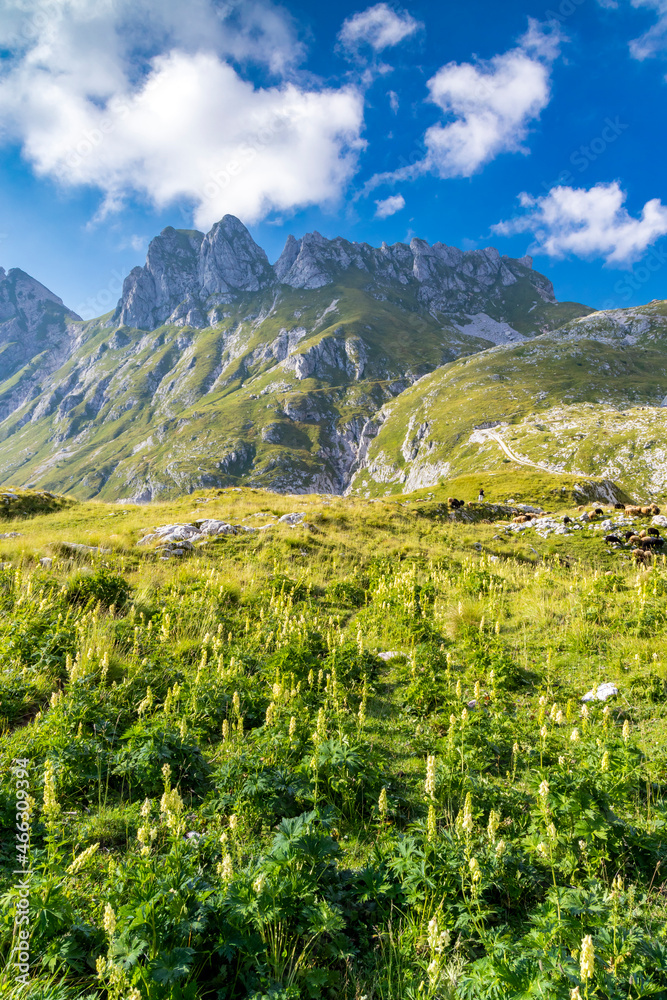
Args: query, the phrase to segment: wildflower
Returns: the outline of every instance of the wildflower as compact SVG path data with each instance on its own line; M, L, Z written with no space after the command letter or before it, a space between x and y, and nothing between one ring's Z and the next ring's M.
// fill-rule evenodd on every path
M114 935L116 927L116 917L113 909L109 903L106 903L103 918L103 927L107 936L111 939Z
M579 741L580 737L579 730L576 728L574 728L571 733L570 738L571 742L576 743Z
M581 715L583 728L586 728L589 720L590 714L588 707L584 704L581 709Z
M468 835L472 833L473 829L472 802L471 795L468 791L464 804L462 823L462 829Z
M550 717L553 723L555 721L558 710L558 706L556 702L552 706L550 713Z
M428 925L427 937L429 949L432 955L440 954L449 942L450 936L447 930L440 931L438 924L437 915L434 915Z
M380 793L378 804L378 810L381 817L383 818L387 815L388 806L386 789L387 788L383 787Z
M477 703L479 703L481 697L481 693L480 682L476 680L474 687L474 698Z
M566 758L562 755L558 757L558 765L562 767L566 765Z
M231 814L229 818L229 828L233 835L238 831L238 819L236 814Z
M543 842L538 843L536 850L539 856L545 859L548 858L548 850L547 845Z
M594 975L594 965L595 955L593 943L591 935L586 935L582 940L581 946L580 967L580 975L582 980L591 979Z
M61 808L56 797L55 772L52 761L48 761L45 770L43 806L43 813L47 820L47 824L54 824L57 820L61 812Z
M237 733L239 737L243 737L244 727L244 718L240 715L237 722Z
M610 762L610 756L608 751L605 751L602 756L600 767L601 772L606 772L609 770Z
M552 822L548 823L547 828L547 833L550 839L554 841L557 840L557 833L555 825L552 820Z
M570 1000L582 1000L578 985L570 990Z
M223 881L227 883L233 879L233 866L231 857L229 853L226 853L221 863L218 867L218 871Z
M150 814L152 807L152 801L148 798L146 798L143 803L140 810L140 814L142 818L147 818Z
M547 727L546 725L542 725L540 729L540 736L543 741L545 741L547 737L548 731Z
M187 732L187 720L184 716L181 720L179 727L179 733L182 740L186 738Z
M481 879L482 875L479 865L476 859L474 857L469 859L469 867L472 881L473 885L478 884Z
M555 717L555 720L554 720L557 725L562 725L564 721L564 716L562 711L558 710Z
M428 754L426 762L426 769L425 792L426 796L432 799L435 799L436 782L436 757Z
M545 804L549 794L550 789L547 781L543 780L540 784L538 791L538 793L543 804Z
M518 757L520 749L518 743L514 741L512 749L512 754L515 759L515 761Z
M259 895L262 891L266 881L266 877L262 872L253 883L253 888L255 893Z
M290 739L293 739L296 733L296 719L293 715L290 719L288 734Z
M268 728L272 726L273 722L275 707L274 702L271 702L268 706L266 710L265 721L265 726Z
M161 771L163 778L165 789L166 792L170 789L171 767L167 762L162 766Z
M429 805L427 821L427 838L430 844L435 841L437 834L437 829L436 814L434 805L431 802Z
M99 848L99 843L94 843L77 856L67 869L70 874L74 874L82 868L90 858L96 853Z
M459 700L460 699L462 694L461 683L460 678L458 681L457 679L456 690L456 696Z
M625 742L629 741L630 731L630 724L628 718L624 722L622 729L622 737Z
M506 843L504 839L501 839L496 846L496 855L499 859L505 853L506 849Z
M232 705L234 713L237 717L240 715L240 698L238 692L239 691L235 691L233 695L232 701Z
M461 714L461 722L462 726L465 726L465 724L468 718L468 712L467 708L464 707Z
M223 740L229 740L230 734L229 720L224 719L222 725L222 734Z
M493 809L490 810L487 830L490 842L495 844L500 817L498 813Z

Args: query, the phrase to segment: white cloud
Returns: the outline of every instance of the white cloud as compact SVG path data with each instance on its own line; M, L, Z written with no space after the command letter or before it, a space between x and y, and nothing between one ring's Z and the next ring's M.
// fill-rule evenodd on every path
M397 213L405 207L405 201L402 195L399 194L390 196L385 199L374 202L377 206L375 214L377 218L383 219Z
M195 224L205 228L229 211L252 223L270 212L337 199L356 168L363 119L363 98L355 88L323 89L299 84L291 67L302 55L286 17L270 5L243 0L217 9L212 0L145 0L140 5L127 0L52 0L28 14L22 0L6 0L0 14L0 46L11 53L0 73L0 130L19 143L35 171L67 185L92 185L105 195L104 211L115 210L129 193L139 193L161 208L182 199L194 205ZM284 77L271 86L256 87L241 75L240 65L251 59Z
M638 219L632 217L624 206L626 195L617 182L607 184L599 183L589 189L576 189L562 186L551 189L547 195L536 198L524 193L520 197L520 203L527 211L523 216L494 225L493 231L504 236L530 231L536 239L531 251L544 253L555 258L561 258L571 254L583 258L603 257L608 265L622 266L630 264L641 256L648 246L667 233L667 207L658 199L652 199L645 204Z
M428 83L430 98L447 115L453 116L454 121L433 126L426 131L427 167L443 177L470 176L503 152L527 152L523 144L527 136L530 122L538 118L550 99L550 66L558 52L558 37L553 33L543 35L532 21L531 26L516 48L477 65L451 63L441 68Z
M354 51L362 44L367 44L377 52L396 45L417 31L421 24L405 11L398 13L384 3L379 3L345 20L338 36L344 48Z
M391 110L395 115L398 111L399 107L399 99L398 95L395 91L391 90L388 93L389 102Z
M655 11L657 15L657 22L638 38L630 41L630 50L633 57L639 60L643 60L658 55L667 51L667 0L631 0L631 5L636 8L648 8ZM598 4L605 8L617 9L620 5L618 0L598 0Z
M470 177L503 152L528 152L524 145L532 121L536 120L549 101L551 65L558 55L562 38L557 24L544 26L529 18L529 27L515 48L485 62L471 63L450 63L442 67L428 82L429 100L438 106L449 121L431 126L424 135L426 155L416 163L393 172L377 175L367 184L366 189L373 189L382 183L414 178L429 171L443 178Z
M656 11L658 15L658 21L646 33L630 43L631 54L637 59L642 60L665 51L667 47L667 0L632 0L632 7L647 7Z

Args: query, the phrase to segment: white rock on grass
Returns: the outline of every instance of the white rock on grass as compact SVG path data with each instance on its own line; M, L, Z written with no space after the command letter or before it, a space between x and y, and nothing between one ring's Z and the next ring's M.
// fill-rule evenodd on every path
M304 521L305 513L301 512L296 512L281 516L278 520L278 523L285 523L291 526L294 526Z
M618 689L614 683L610 682L603 682L597 688L594 688L587 692L581 699L582 702L589 702L594 700L605 701L609 698L618 695Z
M402 652L398 651L384 651L377 654L379 658L385 661L400 657L402 658L406 658L406 654Z
M653 516L651 522L653 526L659 527L663 527L667 528L667 516L661 514Z
M166 525L156 528L137 542L140 546L155 541L166 543L192 543L221 535L233 535L243 533L256 532L256 528L240 525L234 525L213 519L207 519L193 523L177 524Z

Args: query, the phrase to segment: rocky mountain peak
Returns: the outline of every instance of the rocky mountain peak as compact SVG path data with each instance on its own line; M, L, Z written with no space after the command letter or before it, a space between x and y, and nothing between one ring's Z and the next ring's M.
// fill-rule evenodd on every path
M532 261L528 256L517 260L499 254L495 247L466 251L438 242L431 245L425 240L414 236L409 245L401 242L376 248L364 242L352 242L340 237L330 239L315 230L298 239L290 235L279 258L272 267L263 249L254 240L245 226L235 216L227 215L205 235L197 231L167 228L149 244L145 266L134 268L125 281L122 297L110 323L151 330L165 323L202 327L217 321L215 306L273 286L285 285L295 289L315 289L343 280L346 271L355 270L368 274L367 290L382 300L401 286L411 286L422 306L450 313L484 311L484 300L502 298L502 289L527 278L544 301L555 302L550 280L532 270Z
M220 294L222 302L228 295L243 291L257 291L274 282L275 277L264 250L257 245L244 225L235 216L227 215L214 226L201 243L198 275L200 298Z
M68 324L81 318L66 307L61 299L38 281L19 268L13 268L7 271L0 267L0 380L8 378L38 355L50 355L52 360L61 357L60 348L67 351L74 339L68 334Z

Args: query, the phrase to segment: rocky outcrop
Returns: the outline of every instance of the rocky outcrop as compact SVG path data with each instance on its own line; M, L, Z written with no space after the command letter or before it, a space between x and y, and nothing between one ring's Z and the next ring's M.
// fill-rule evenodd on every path
M380 248L339 238L327 239L316 231L297 239L289 235L282 253L273 267L241 221L228 214L205 235L197 231L166 229L150 243L145 266L134 268L124 283L122 296L110 323L151 330L166 322L202 328L219 319L214 307L233 301L237 296L273 287L313 290L344 279L345 274L353 269L367 276L367 287L377 299L383 300L400 288L412 287L425 309L454 313L479 311L489 300L501 301L504 289L520 280L527 280L543 301L555 302L551 281L534 271L529 256L516 260L500 255L494 247L466 252L439 242L431 246L424 240L415 238L409 243L383 244Z
M112 319L112 324L151 330L167 322L171 322L199 327L208 325L207 308L230 300L242 292L254 292L276 281L265 253L254 241L245 226L233 216L227 215L205 235L197 231L178 230L168 227L150 243L145 267L135 267L125 280L122 295Z

